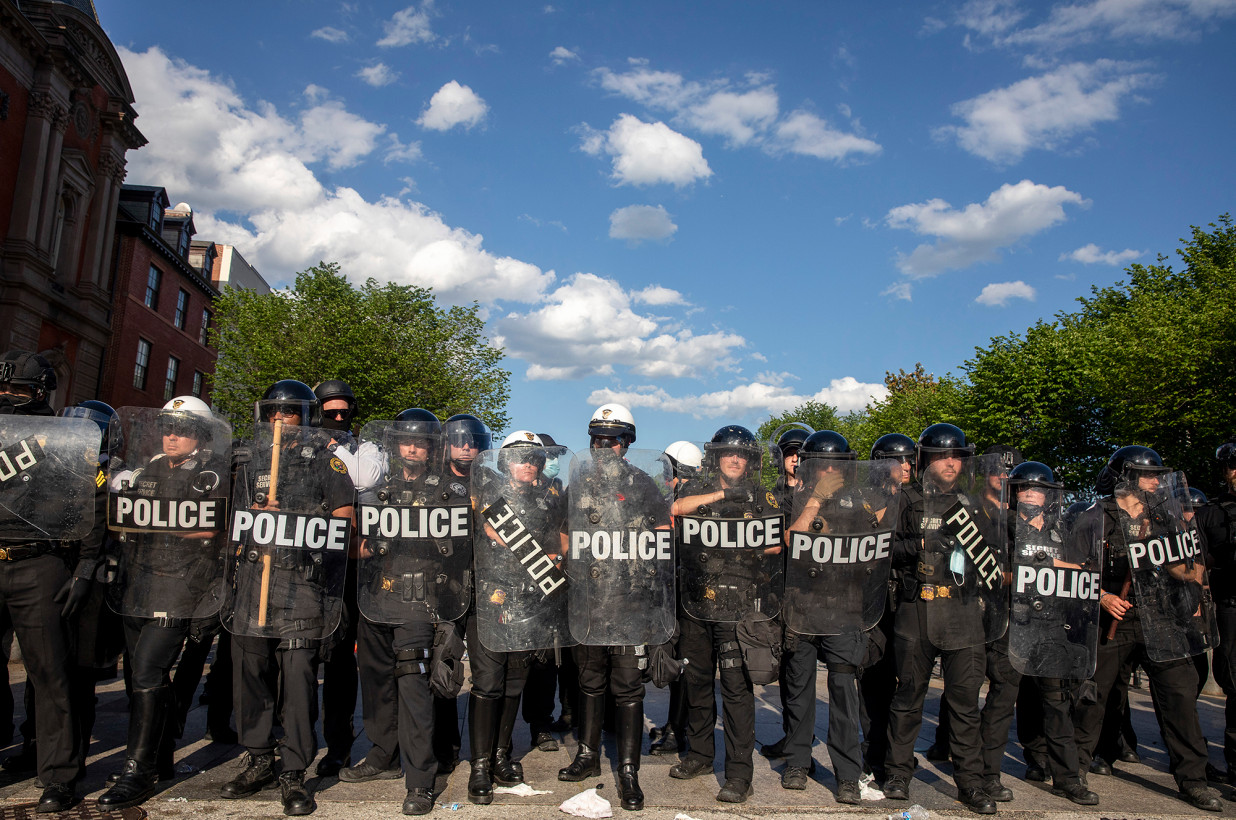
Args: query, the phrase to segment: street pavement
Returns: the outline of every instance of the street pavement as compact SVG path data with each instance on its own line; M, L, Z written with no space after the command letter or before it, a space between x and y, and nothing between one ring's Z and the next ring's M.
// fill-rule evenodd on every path
M667 777L675 758L644 756L640 776L647 803L641 815L649 820L790 817L800 820L862 816L883 818L918 804L937 816L974 816L957 801L949 764L928 762L922 753L933 737L941 684L934 679L926 708L917 770L909 803L880 800L853 807L835 803L835 783L823 739L827 734L826 673L821 666L818 685L822 698L817 714L817 741L813 753L817 768L805 791L786 791L779 786L783 761L769 761L755 754L754 796L738 807L714 800L722 781L722 759L715 760L714 774L683 782ZM1024 763L1014 737L1005 756L1003 780L1016 796L1012 803L1000 804L999 815L1020 818L1090 817L1096 820L1151 820L1155 818L1213 816L1195 809L1178 799L1146 688L1131 690L1131 703L1142 763L1118 765L1114 777L1090 776L1090 786L1102 798L1099 807L1081 808L1050 794L1046 784L1023 781ZM529 786L550 793L532 796L498 795L490 807L468 804L466 761L450 777L438 779L437 806L432 817L511 819L565 817L557 808L561 802L588 788L600 787L599 794L612 802L615 816L623 816L614 788L614 738L605 735L603 775L580 784L558 782L556 772L571 761L576 742L572 734L560 735L561 749L555 753L531 750L527 725L517 724L515 756L521 758ZM195 704L177 757L178 775L143 806L151 818L282 818L277 789L240 800L220 799L219 787L235 775L242 748L204 741L206 707ZM402 779L350 785L331 778L309 778L319 807L313 817L359 820L397 816L405 793ZM79 789L89 802L105 789L105 778L123 763L127 715L122 681L118 679L98 685L98 715L86 779ZM0 772L0 820L25 814L18 807L38 799L40 791L32 776ZM757 744L774 742L782 735L776 684L757 688ZM1222 767L1223 699L1204 695L1199 705L1203 729L1210 742L1210 760ZM667 691L648 687L646 726L664 721L668 703ZM358 704L355 721L359 736L353 750L354 761L360 761L369 745L363 733ZM1225 817L1236 817L1236 804L1231 787L1221 786ZM458 703L466 754L466 687ZM25 677L19 662L8 670L15 684ZM718 755L723 751L720 722L715 732ZM21 710L20 687L16 687L19 717ZM19 743L0 755L16 753Z

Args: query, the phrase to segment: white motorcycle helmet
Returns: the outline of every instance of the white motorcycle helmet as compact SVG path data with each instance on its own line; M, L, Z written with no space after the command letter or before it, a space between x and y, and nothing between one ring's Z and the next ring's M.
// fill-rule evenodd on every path
M691 477L702 467L703 459L703 454L698 446L688 441L681 440L673 443L666 448L664 453L670 460L674 470L674 477L684 479Z
M591 417L588 428L589 437L609 437L622 438L628 447L636 441L636 427L634 419L629 409L622 405L614 403L599 406Z

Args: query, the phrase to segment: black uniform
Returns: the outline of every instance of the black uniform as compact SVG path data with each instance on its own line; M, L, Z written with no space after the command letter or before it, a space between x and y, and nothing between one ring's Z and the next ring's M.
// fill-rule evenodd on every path
M1207 751L1196 708L1199 686L1197 666L1191 657L1162 662L1151 660L1146 654L1135 596L1131 592L1127 598L1134 605L1117 624L1114 637L1108 638L1112 618L1104 609L1101 617L1097 667L1094 678L1097 689L1097 702L1082 704L1077 711L1077 743L1081 766L1088 767L1096 751L1107 703L1122 671L1141 663L1149 675L1151 695L1169 758L1169 766L1181 791L1205 787ZM1076 529L1092 534L1101 527L1104 547L1102 591L1119 595L1131 571L1126 543L1150 536L1143 529L1147 522L1133 519L1119 507L1114 499L1108 496L1080 515Z
M56 487L74 495L91 493L95 496L91 534L81 541L32 540L10 534L28 529L20 523L22 502L43 506L49 501L29 492L19 499L8 498L0 514L0 607L4 608L22 649L28 684L34 688L33 705L37 728L36 763L39 781L46 786L57 784L71 788L84 773L84 758L76 715L78 708L73 695L75 644L68 624L62 616L63 602L54 600L70 580L88 586L97 565L100 547L105 533L106 506L103 500L107 489L102 471L98 469L94 487L77 485L82 477L58 469L53 462L43 461L10 476L9 481L28 481L27 487ZM53 416L51 408L42 402L23 405L26 415Z
M928 608L936 602L922 598L922 584L917 573L925 532L940 526L939 520L928 520L922 486L916 483L905 488L905 499L894 539L893 562L899 597L894 626L894 651L899 677L898 687L890 706L886 771L888 778L898 777L907 781L912 776L914 764L914 744L921 728L923 703L936 657L941 659L944 683L941 711L950 710L949 734L955 781L959 789L980 789L982 785L981 722L978 702L986 665L985 645L981 640L975 645L959 649L942 650L933 645L928 635ZM976 629L982 630L980 613L974 612Z
M396 768L402 760L406 789L432 789L437 766L432 743L435 720L434 698L429 684L435 628L431 620L394 624L376 622L361 614L357 636L364 729L373 745L365 760L375 768L383 770ZM390 503L402 506L444 506L468 503L466 492L459 493L438 473L427 473L411 480L391 477L381 489ZM439 570L424 559L395 554L384 560L363 562L359 583L368 588L370 596L399 595L403 588L385 581L418 572L432 578ZM448 594L463 595L465 578L448 579ZM381 543L370 538L363 549L376 553ZM361 502L373 503L367 492Z
M686 732L690 747L685 761L711 764L715 756L714 731L717 714L714 681L719 667L725 743L725 779L751 783L753 775L752 755L754 746L755 714L753 683L744 665L743 652L738 642L735 623L702 620L691 616L679 605L679 656L687 662L683 675L687 719ZM775 497L747 478L737 487L747 491L745 500L725 501L702 506L690 514L701 517L732 518L775 515L781 510ZM764 555L761 549L742 551L751 555L727 557L727 570L733 571L736 577L717 580L741 590L762 582ZM679 493L680 498L712 494L722 490L719 477L690 480ZM707 609L707 602L699 601L699 609ZM807 730L809 745L812 722ZM809 663L814 668L814 656ZM684 588L683 595L691 594Z
M315 556L300 550L280 551L275 558L278 565L272 577L272 600L293 601L292 610L283 614L293 630L283 639L234 634L231 645L235 672L234 700L239 740L253 756L269 755L275 748L273 728L277 700L286 736L280 748L284 772L304 771L316 756L317 689L319 657L323 636L320 569L314 563ZM279 502L283 510L320 509L326 516L338 509L352 507L355 494L345 466L326 451L296 443L295 428L285 431L280 467ZM250 498L269 487L270 451L258 450L253 461L239 470L235 479L247 489Z
M1229 772L1236 771L1236 495L1226 486L1209 504L1196 510L1196 521L1207 539L1210 586L1215 601L1220 641L1213 654L1213 670L1215 679L1225 694L1224 758Z

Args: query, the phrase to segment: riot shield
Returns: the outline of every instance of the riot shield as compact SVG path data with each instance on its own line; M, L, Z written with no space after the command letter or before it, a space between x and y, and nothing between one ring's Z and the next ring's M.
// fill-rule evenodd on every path
M510 448L479 453L471 471L472 493L479 511L478 533L475 554L477 631L481 643L492 652L506 652L574 646L568 619L568 580L561 566L561 541L567 501L564 483L558 478L545 478L544 465L551 458L567 465L572 454L566 447Z
M705 621L734 623L745 620L771 620L780 613L784 576L785 511L780 509L774 495L759 483L761 461L775 465L780 458L780 449L762 442L759 457L752 457L739 472L728 475L712 443L700 445L705 453L704 464L698 476L680 489L675 522L679 577L683 610L691 617Z
M924 467L922 477L924 546L918 561L917 576L920 583L920 597L925 603L928 639L939 649L950 650L986 644L1003 636L1008 625L1009 597L1003 580L1007 569L1007 527L1005 513L1006 488L1005 469L999 455L936 458Z
M1126 540L1135 603L1147 653L1151 660L1163 662L1194 656L1217 644L1216 619L1205 564L1205 550L1197 528L1185 518L1185 506L1181 501L1188 498L1187 483L1180 472L1153 475L1135 470L1125 479L1116 483L1115 502L1128 517L1122 533Z
M1017 671L1027 676L1081 680L1089 678L1096 668L1100 613L1102 541L1096 528L1074 527L1065 515L1064 491L1057 488L1041 488L1031 485L1022 488L1014 508L1008 513L1013 519L1011 614L1009 626L1009 660Z
M231 427L222 419L156 408L122 407L117 410L121 434L109 461L108 523L120 547L116 579L109 586L108 603L118 614L137 617L186 619L213 616L221 607L226 556L227 508L230 492Z
M361 542L357 581L357 599L360 612L371 621L390 624L452 621L464 615L471 599L472 513L469 503L447 504L446 480L435 468L441 442L431 435L410 434L396 421L381 420L368 422L361 431L361 442L374 442L384 454L386 469L379 485L361 495L357 525Z
M229 530L228 585L221 619L232 634L293 641L294 645L310 646L332 634L340 618L347 556L352 534L351 510L356 495L344 463L329 452L330 430L273 423L256 423L246 459L237 465ZM334 511L343 511L348 517L334 517Z
M86 537L93 528L101 436L100 427L88 419L16 415L0 415L0 541L27 542L37 540L72 540Z
M673 539L670 527L669 504L651 476L665 473L664 455L656 451L627 450L623 456L608 448L574 454L570 464L568 502L568 550L565 565L568 578L568 610L572 637L576 644L596 646L623 646L667 643L676 628Z
M786 626L796 633L810 635L845 635L874 628L885 609L892 558L891 549L897 518L900 483L892 474L901 464L889 459L862 462L811 458L800 461L797 472L803 489L794 494L793 508L789 513L784 596L782 614Z

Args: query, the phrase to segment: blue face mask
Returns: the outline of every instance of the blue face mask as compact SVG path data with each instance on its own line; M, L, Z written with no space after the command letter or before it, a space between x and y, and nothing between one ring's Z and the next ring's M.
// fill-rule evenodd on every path
M964 574L966 554L962 548L957 548L952 553L950 559L950 571L958 576Z
M545 478L552 480L559 474L560 468L559 459L555 458L548 459L542 473Z

